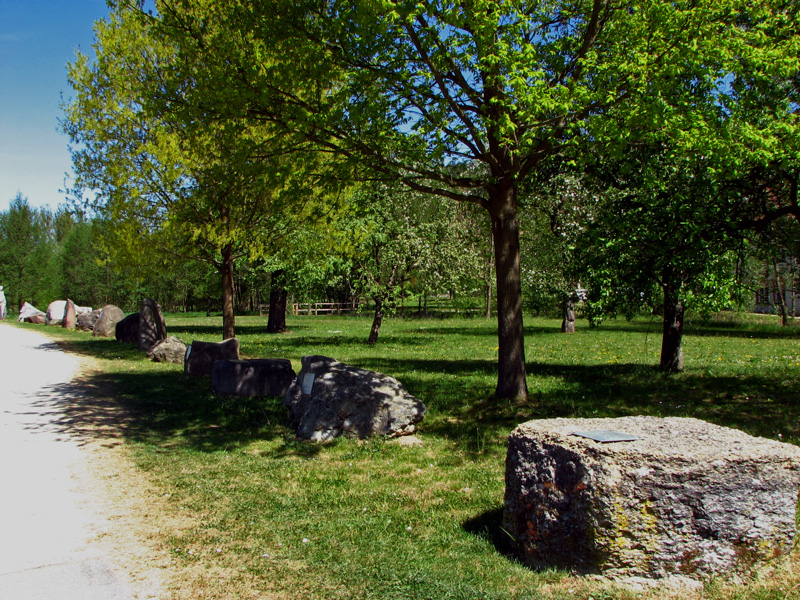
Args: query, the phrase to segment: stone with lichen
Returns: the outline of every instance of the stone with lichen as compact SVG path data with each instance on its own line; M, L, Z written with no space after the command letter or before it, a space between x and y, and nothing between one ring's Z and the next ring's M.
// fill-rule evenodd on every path
M513 537L521 559L532 568L563 568L586 574L596 573L617 577L637 576L655 578L677 575L700 579L716 575L749 574L767 561L790 551L795 534L795 518L800 480L800 448L693 419L681 418L625 417L613 419L556 419L531 421L516 428L510 436L507 459L504 526ZM615 430L639 437L634 441L603 443L574 435L577 431Z

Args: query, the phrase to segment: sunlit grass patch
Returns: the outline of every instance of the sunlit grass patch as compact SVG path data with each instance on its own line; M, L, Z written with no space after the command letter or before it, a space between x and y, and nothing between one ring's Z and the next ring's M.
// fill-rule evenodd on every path
M557 417L612 417L637 414L696 417L784 441L800 443L800 339L797 328L783 329L768 323L691 322L685 339L686 371L672 376L657 371L661 324L654 318L612 321L592 330L582 320L575 335L561 335L557 320L526 319L529 402L493 399L497 354L494 322L482 319L388 320L376 346L365 345L370 323L365 317L289 317L287 334L266 335L266 317L237 317L237 332L243 357L290 359L297 371L303 355L320 354L396 377L429 408L417 435L423 444L408 447L389 440L341 440L320 446L297 440L288 426L286 410L277 398L216 398L207 379L185 379L179 366L151 363L142 353L111 340L96 340L83 333L47 330L65 340L71 350L98 357L105 371L95 376L98 389L110 385L133 416L123 432L141 469L147 472L183 525L165 533L179 577L176 597L204 597L473 599L693 597L690 593L659 590L637 593L553 571L534 573L512 559L508 535L501 528L506 437L513 427L527 419ZM773 581L766 578L749 585L713 584L702 595L708 598L783 598L800 580L797 570L787 569ZM168 315L168 332L187 340L221 341L221 318L198 315Z

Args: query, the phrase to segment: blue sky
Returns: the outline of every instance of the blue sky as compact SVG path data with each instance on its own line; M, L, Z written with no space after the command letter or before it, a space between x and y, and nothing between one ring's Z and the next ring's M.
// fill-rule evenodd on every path
M0 0L0 211L5 211L19 190L34 207L49 206L52 210L67 199L63 191L65 174L72 174L67 137L58 130L58 121L61 117L61 93L66 98L72 96L66 78L66 64L74 59L76 48L90 54L93 37L93 22L109 14L105 0Z

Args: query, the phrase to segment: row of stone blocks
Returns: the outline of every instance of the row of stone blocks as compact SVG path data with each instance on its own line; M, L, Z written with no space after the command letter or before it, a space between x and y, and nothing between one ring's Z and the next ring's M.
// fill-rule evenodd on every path
M257 396L283 397L296 377L290 361L286 359L251 359L243 360L239 358L239 343L236 337L219 343L195 341L186 349L184 364L184 373L188 376L211 376L214 394L220 396L259 397Z
M329 441L342 435L361 438L372 436L395 437L413 433L426 412L424 404L407 392L402 384L392 377L379 373L344 364L331 358L320 356L306 356L302 358L302 367L299 374L295 373L288 359L239 359L239 343L235 338L219 343L194 341L186 351L184 371L187 376L211 376L214 394L220 396L255 397L259 396L280 397L289 410L291 422L300 438L316 441Z
M513 536L520 559L534 569L561 568L584 574L594 573L615 577L641 577L658 579L675 575L699 580L712 576L746 575L792 549L800 478L800 448L694 419L682 418L629 417L614 419L549 419L523 423L510 434L507 457L504 528ZM621 433L628 441L600 441Z

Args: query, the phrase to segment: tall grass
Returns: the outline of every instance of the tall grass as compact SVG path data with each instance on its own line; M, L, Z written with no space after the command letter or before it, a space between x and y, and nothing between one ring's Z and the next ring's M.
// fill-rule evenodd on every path
M391 320L385 323L378 345L365 345L371 322L365 317L289 317L287 334L266 335L266 317L238 317L237 332L243 357L289 358L298 371L302 355L319 354L395 376L429 408L418 434L422 445L408 446L385 440L341 440L324 446L298 441L287 426L287 414L279 398L224 399L214 397L207 379L185 379L180 366L151 363L135 349L78 332L56 332L71 349L100 359L103 372L87 377L84 383L114 397L128 412L121 431L140 465L162 489L171 507L191 525L166 533L176 565L190 574L175 597L246 598L361 598L378 599L635 597L636 593L556 572L534 573L515 562L500 523L504 484L505 439L515 424L534 418L632 415L691 416L791 443L800 443L800 337L798 327L781 329L765 319L742 322L724 318L690 324L685 341L686 371L670 376L657 371L661 324L656 320L613 321L593 330L580 321L575 335L561 335L558 320L527 319L526 346L530 400L524 403L493 399L497 353L496 325L484 319ZM782 576L744 586L710 584L703 594L711 598L783 598L800 577L787 570ZM167 315L168 332L185 340L220 341L221 318L196 315ZM96 411L74 416L75 422L103 418Z

